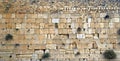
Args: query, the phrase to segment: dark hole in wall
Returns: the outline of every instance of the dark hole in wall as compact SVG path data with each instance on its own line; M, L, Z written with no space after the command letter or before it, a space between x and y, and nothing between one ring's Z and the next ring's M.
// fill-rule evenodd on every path
M81 30L81 28L79 26L77 29L77 32L80 32Z
M55 23L55 28L58 28L58 23Z
M69 25L69 28L71 28L71 25Z
M31 30L29 29L26 31L29 32Z
M120 28L117 32L118 35L120 35Z
M107 15L103 18L105 19L109 19L110 17L111 16Z
M17 28L14 30L18 31L20 29Z
M69 38L69 34L66 34L67 38Z
M50 2L53 3L54 3L54 1Z
M12 55L10 55L9 58L12 58Z
M20 46L20 44L15 44L15 48L16 47Z
M69 34L58 34L60 35L64 35L68 37L66 38L69 38Z
M98 39L99 37L99 33L97 33Z
M43 49L43 52L47 51L45 50L47 49Z
M56 46L56 49L58 49L58 46Z
M63 46L65 46L65 43L62 43Z
M29 45L26 46L29 48Z
M85 31L85 28L83 28L83 31Z
M78 52L74 55L76 56L80 55L80 52Z

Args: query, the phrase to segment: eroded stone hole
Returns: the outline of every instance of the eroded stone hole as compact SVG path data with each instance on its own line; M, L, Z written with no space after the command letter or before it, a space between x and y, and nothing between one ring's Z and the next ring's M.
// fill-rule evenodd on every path
M58 23L55 23L55 28L58 28Z

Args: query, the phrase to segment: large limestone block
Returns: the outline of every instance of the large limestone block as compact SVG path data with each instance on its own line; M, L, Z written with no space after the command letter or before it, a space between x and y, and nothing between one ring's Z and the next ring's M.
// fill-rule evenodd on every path
M90 29L86 28L85 31L86 34L91 34L92 33L92 29Z
M21 26L22 29L25 29L26 27L26 23L22 23Z
M22 58L22 60L20 61L32 61L28 58ZM26 56L28 56L27 54ZM25 55L24 54L24 56L25 56Z
M27 59L32 57L32 55L28 54L23 54L21 55L17 55L17 58L23 58L20 60L25 61L29 61L29 59Z
M12 29L12 23L8 23L7 25L6 23L6 28L10 29L11 27Z
M45 34L44 29L41 29L39 30L40 34L44 34L44 32Z
M30 34L34 34L35 33L34 29L30 29Z
M106 13L100 13L100 17L102 18L105 17Z
M109 27L112 28L114 27L114 23L109 23Z
M45 35L41 34L39 36L38 34L39 37L39 39L42 43L42 39L43 41L45 39Z
M119 18L112 18L112 22L120 22Z
M40 23L40 28L44 28L45 26L45 24L44 23Z
M6 19L10 19L11 18L11 14L3 14L2 17Z
M56 44L47 44L46 47L48 49L56 49Z
M54 29L48 29L48 33L51 34L55 34L55 33Z
M60 23L66 23L67 22L66 18L61 18L60 21Z
M12 13L11 18L15 18L15 14L13 14Z
M16 28L20 29L21 28L21 24L16 24Z
M32 23L30 24L35 23L35 19L27 19L23 22L30 23Z
M47 34L49 33L49 30L48 29L44 29L44 33Z
M108 35L106 34L99 34L99 37L102 38L108 38Z
M71 23L72 19L71 21L71 18L67 18L66 22L67 20L67 23Z
M0 24L0 29L5 28L5 24Z
M38 17L37 14L27 14L27 18L37 18Z
M35 53L38 54L44 54L44 51L42 50L36 50Z
M29 49L46 49L45 45L31 45L30 44Z
M16 18L25 18L25 14L16 14Z
M119 22L117 23L113 23L113 24L114 27L112 28L117 27L115 28L120 28L120 23Z
M16 46L17 49L23 49L23 50L28 48L27 45L24 45L20 44L20 46Z
M113 44L107 44L107 48L112 49L113 49Z
M8 44L7 44L3 46L1 44L0 49L9 49L7 50L11 49L14 49L14 45Z
M63 30L64 29L57 29L59 30L58 33L61 34L62 34Z
M30 54L30 56L33 52L34 54L34 49L18 49L14 50L14 53L19 54L24 54L22 55L26 54Z
M93 35L89 34L88 35L87 33L86 38L93 38Z
M64 28L65 27L65 23L59 23L58 26L58 28Z
M84 23L84 26L82 27L86 28L91 27L90 25L92 24L88 23Z
M100 23L100 27L103 28L104 27L104 23Z
M68 32L69 34L68 29L62 29L62 33L64 34L68 34ZM65 33L65 31L66 31L66 32Z
M39 29L34 29L35 33L36 34L40 34Z
M76 34L69 34L69 38L72 39L76 39L77 38Z
M48 18L48 14L38 14L38 18Z

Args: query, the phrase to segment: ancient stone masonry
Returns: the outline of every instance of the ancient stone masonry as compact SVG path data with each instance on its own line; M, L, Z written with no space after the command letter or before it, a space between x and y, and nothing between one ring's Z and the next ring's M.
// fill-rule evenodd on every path
M103 53L105 50L112 49L116 52L118 58L112 61L119 61L120 59L120 37L119 32L120 34L120 5L119 0L114 1L110 0L0 0L0 61L105 61L107 60L103 58ZM45 53L49 53L50 57L46 59L42 59L42 58Z

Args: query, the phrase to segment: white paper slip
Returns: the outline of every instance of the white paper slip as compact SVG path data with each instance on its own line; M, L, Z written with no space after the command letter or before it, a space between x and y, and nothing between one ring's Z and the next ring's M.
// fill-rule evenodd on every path
M59 19L52 19L52 23L59 23Z

